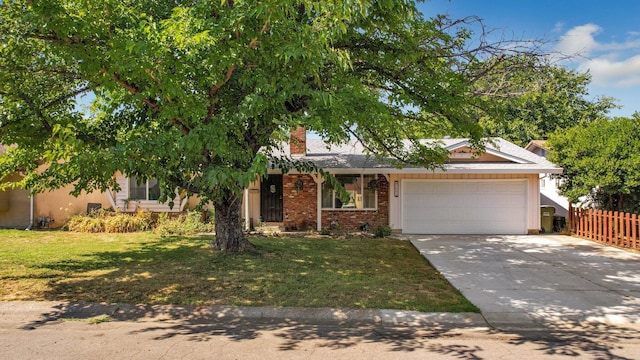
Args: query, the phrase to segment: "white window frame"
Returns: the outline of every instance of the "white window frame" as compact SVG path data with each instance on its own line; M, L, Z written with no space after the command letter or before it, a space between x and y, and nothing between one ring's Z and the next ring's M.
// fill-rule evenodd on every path
M143 183L141 181L139 185L138 184L136 175L128 178L129 183L128 184L128 198L129 200L138 201L144 201L157 202L160 196L161 196L161 191L158 197L158 199L151 199L149 198L150 190L149 182L152 181L156 180L157 181L158 180L154 178L145 180L144 182L145 192L145 198L133 198L132 195L132 184L135 184L137 186L142 187Z
M346 206L353 202L355 206L356 199L354 191L346 191L352 193L352 198L348 204L344 204L343 207L336 208L336 193L335 189L331 189L332 195L332 207L325 207L324 204L324 182L321 188L322 193L320 199L321 197L322 202L321 206L322 210L329 210L352 211L373 210L377 210L378 206L378 188L375 189L374 194L374 207L364 207L364 198L363 201L363 207L361 208ZM339 178L342 176L360 176L360 194L364 197L364 191L367 185L364 180L364 176L372 176L375 180L379 182L378 175L376 174L336 174L335 177Z

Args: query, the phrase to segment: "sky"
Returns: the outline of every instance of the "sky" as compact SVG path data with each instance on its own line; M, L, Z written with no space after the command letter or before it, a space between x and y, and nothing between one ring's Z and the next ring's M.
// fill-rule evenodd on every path
M630 117L635 111L640 112L640 0L553 0L431 0L418 4L419 8L427 18L438 14L446 14L455 19L473 16L481 18L486 26L504 37L522 40L541 39L545 41L549 51L554 51L573 56L568 60L561 61L560 65L583 72L589 71L592 77L589 93L589 99L601 96L613 97L621 108L612 110L609 115Z

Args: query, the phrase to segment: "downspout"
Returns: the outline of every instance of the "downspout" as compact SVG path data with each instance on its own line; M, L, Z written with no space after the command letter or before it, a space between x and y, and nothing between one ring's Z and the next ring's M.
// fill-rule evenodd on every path
M29 226L24 230L28 231L33 229L34 225L34 198L35 196L32 189L30 192L30 221Z

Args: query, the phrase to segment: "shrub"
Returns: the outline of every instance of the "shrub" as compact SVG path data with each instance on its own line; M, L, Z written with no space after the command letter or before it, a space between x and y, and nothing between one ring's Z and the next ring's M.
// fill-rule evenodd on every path
M66 224L66 229L70 231L83 232L89 232L94 233L99 232L118 233L144 231L150 229L152 222L152 213L140 211L134 216L124 213L110 211L101 209L102 210L93 211L88 214L79 214L72 217Z
M376 229L375 233L375 237L382 238L390 236L392 233L390 226L384 225L379 225Z
M160 214L157 224L154 230L154 232L163 236L176 235L188 235L206 232L213 232L214 228L213 224L201 221L203 217L202 213L195 211L191 211L185 215L181 215L176 218L169 218L167 214Z
M98 210L86 215L82 214L73 216L66 224L66 229L70 231L83 232L90 232L94 233L99 232L117 233L136 232L154 230L154 232L164 236L169 235L186 235L214 231L213 224L201 220L203 217L202 213L193 211L186 214L171 218L167 213L156 215L147 211L138 211L135 215L105 210Z
M87 215L75 215L70 218L66 225L66 229L70 231L96 233L105 231L105 225L103 219Z
M150 221L145 216L137 217L139 215L133 216L126 214L119 213L112 216L107 216L103 218L104 224L105 232L112 233L118 233L135 232L148 230L150 227Z

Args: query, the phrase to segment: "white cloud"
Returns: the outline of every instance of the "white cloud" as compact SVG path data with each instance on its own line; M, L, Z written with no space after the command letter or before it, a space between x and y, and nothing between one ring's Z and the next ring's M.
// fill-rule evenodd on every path
M602 29L598 26L594 24L587 24L572 28L559 38L560 40L556 47L556 51L557 51L565 55L574 56L589 56L593 50L599 45L593 36L601 32Z
M595 37L602 32L602 27L591 23L572 28L561 36L555 50L563 55L572 57L571 60L579 71L589 71L592 76L592 81L594 85L605 87L625 88L640 86L640 40L633 37L623 42L612 41L607 43L597 41Z
M563 31L564 29L564 22L557 22L554 27L552 31L554 33L559 33Z
M592 76L593 85L616 87L623 88L627 87L640 86L640 55L636 55L626 59L618 61L604 56L587 61L581 64L578 68L581 71L589 70Z

